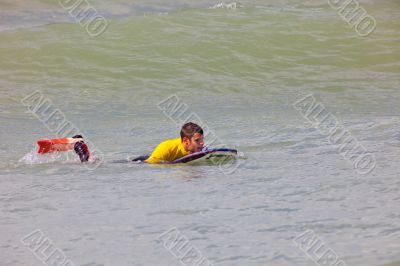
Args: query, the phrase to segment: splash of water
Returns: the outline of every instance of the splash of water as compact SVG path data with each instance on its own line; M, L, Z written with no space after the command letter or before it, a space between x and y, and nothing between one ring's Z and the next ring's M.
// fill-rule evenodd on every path
M222 8L229 9L235 9L237 8L237 4L236 2L228 3L221 2L221 3L216 4L213 6L209 8L212 9L224 9Z
M31 165L38 164L44 164L58 162L65 162L69 163L74 162L79 162L79 158L76 158L76 155L71 152L64 152L62 153L58 152L46 154L38 154L36 150L34 149L33 149L22 157L19 161L19 163L27 164Z

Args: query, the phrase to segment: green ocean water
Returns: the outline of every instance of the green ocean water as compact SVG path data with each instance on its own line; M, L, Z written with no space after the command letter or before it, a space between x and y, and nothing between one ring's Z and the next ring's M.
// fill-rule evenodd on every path
M294 244L293 239L310 229L348 265L378 265L399 261L399 159L400 6L397 1L364 1L359 3L376 21L376 30L363 38L325 1L240 2L232 8L212 2L171 1L163 3L118 1L114 2L96 1L90 2L109 23L103 34L93 37L56 3L49 1L32 2L30 7L24 1L4 2L0 3L0 124L1 134L0 157L0 232L2 236L0 258L4 265L39 265L43 263L19 240L38 228L77 265L175 265L180 262L156 240L159 235L171 228L176 228L214 265L314 265L312 259ZM218 141L205 140L208 146L218 145L240 150L238 167L233 173L214 165L192 167L163 167L113 163L113 161L149 153L161 140L177 137L182 123L188 117L204 126ZM72 154L42 158L35 155L35 140L60 136L45 121L30 113L22 99L36 91L51 102L51 110L58 110L103 155L93 171L82 166ZM343 158L338 146L334 144L295 109L294 102L312 94L376 160L376 167L366 175L358 174L352 163ZM171 96L187 107L185 112L168 115L158 106Z

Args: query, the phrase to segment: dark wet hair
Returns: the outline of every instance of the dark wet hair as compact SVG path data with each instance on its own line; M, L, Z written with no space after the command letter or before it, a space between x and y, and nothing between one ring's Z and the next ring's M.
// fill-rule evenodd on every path
M195 133L199 133L203 135L203 129L198 125L194 123L190 122L183 124L180 134L182 141L184 137L186 137L190 139L194 136Z

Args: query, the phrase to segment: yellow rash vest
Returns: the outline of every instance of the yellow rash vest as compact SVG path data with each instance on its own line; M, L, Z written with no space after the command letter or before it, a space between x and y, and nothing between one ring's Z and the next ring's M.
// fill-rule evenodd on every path
M163 161L167 161L169 162L177 159L187 155L189 154L184 148L181 138L178 138L174 139L166 140L158 145L150 156L145 162L154 164L158 163L162 163Z

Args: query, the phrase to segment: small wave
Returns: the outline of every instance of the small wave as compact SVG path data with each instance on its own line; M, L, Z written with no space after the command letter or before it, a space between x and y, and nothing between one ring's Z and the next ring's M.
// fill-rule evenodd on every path
M237 8L237 4L236 2L228 3L221 2L221 3L216 4L213 6L209 8L212 9L224 9L222 8L229 9L235 9Z

